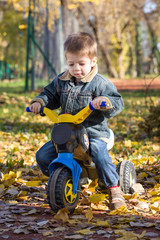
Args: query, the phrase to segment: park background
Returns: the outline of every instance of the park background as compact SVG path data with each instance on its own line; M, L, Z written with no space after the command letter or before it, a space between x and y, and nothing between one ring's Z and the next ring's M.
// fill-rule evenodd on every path
M79 228L87 231L75 233L79 236L72 239L89 239L92 233L92 239L103 239L104 234L110 239L159 239L160 191L160 80L159 76L160 70L160 2L156 0L95 0L89 1L81 0L77 1L71 0L60 1L56 0L0 0L0 144L0 170L1 174L0 191L0 209L2 229L0 231L2 237L12 239L29 239L33 238L42 239L51 237L54 239L71 239L71 229L73 234ZM62 228L57 230L59 222L53 216L47 204L45 185L48 179L41 174L35 162L35 152L50 138L51 122L46 118L26 113L25 109L30 103L31 99L37 95L55 76L66 69L66 64L63 51L63 44L68 34L80 31L86 31L94 35L98 44L98 60L99 72L114 82L124 99L125 109L116 117L109 120L109 125L115 133L115 145L110 153L116 165L120 160L128 160L133 162L136 168L137 176L137 182L141 184L140 194L136 194L125 196L128 202L128 209L122 209L118 212L110 211L100 196L98 203L94 199L88 203L82 198L75 214L77 221L66 213L61 213L59 218L63 220ZM84 189L85 194L95 194L96 182L92 184ZM94 234L91 227L88 231L88 225L97 221ZM14 222L9 228L9 222Z

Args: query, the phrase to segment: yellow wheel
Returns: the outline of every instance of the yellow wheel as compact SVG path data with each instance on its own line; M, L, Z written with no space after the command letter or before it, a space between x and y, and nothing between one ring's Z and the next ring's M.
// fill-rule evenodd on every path
M72 179L69 179L66 184L65 188L65 192L64 192L66 200L68 203L73 203L77 197L77 194L74 194L73 191L73 186Z

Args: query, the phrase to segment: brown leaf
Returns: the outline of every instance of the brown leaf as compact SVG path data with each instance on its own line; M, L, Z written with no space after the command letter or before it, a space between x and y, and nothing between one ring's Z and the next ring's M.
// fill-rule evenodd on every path
M68 212L67 208L62 208L64 209L60 209L54 217L54 218L59 219L63 221L63 223L67 222L69 219L69 215L68 217L69 210Z

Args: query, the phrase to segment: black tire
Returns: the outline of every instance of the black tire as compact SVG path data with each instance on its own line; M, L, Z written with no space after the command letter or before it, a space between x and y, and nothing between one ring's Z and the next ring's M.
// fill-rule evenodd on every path
M132 187L136 182L136 173L134 165L132 162L125 160L121 162L117 165L117 169L116 170L119 176L119 185L121 188L121 189L125 194L132 193Z
M59 209L67 207L66 208L70 211L68 212L73 212L78 203L80 195L80 193L74 194L73 191L72 176L71 171L66 167L62 166L58 168L51 174L51 175L48 182L47 196L49 204L52 210L56 213Z

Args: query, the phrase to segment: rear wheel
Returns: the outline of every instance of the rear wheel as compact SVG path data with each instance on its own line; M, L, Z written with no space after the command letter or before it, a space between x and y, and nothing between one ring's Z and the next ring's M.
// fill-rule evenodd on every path
M132 187L136 182L136 173L134 165L132 162L125 160L121 162L117 165L117 172L119 175L119 186L120 186L122 191L126 194L131 193L131 189Z
M72 176L71 171L67 168L63 166L61 167L56 169L51 175L49 179L48 186L47 195L49 204L51 208L54 212L56 212L60 209L65 207L71 212L73 212L78 203L79 199L80 193L73 194L73 187Z

